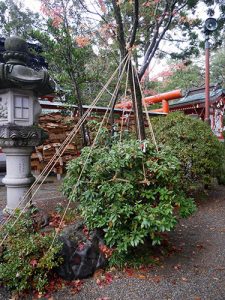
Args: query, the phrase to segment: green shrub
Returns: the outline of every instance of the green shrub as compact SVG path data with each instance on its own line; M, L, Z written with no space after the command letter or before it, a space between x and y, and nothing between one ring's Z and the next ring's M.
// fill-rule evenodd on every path
M159 233L173 229L179 216L185 217L191 214L195 210L195 206L192 199L187 199L181 189L180 176L180 165L177 159L168 148L161 148L158 153L154 146L146 143L141 145L138 141L131 140L129 141L117 142L113 143L111 147L106 146L96 147L90 152L90 148L84 148L80 157L74 160L69 163L66 177L64 181L63 188L65 195L74 201L79 202L79 209L89 229L98 228L102 228L105 233L105 240L108 246L116 248L116 252L122 254L127 253L131 248L143 243L149 236L154 244L160 243L160 235ZM80 180L78 180L81 171L84 165L86 165ZM144 153L142 147L146 148Z
M181 161L182 178L184 186L187 191L200 185L210 185L212 177L217 177L221 183L224 172L225 150L223 145L212 132L208 124L202 121L180 113L170 113L167 117L153 118L152 120L157 142L171 147L172 153Z
M60 263L60 258L56 257L62 246L57 242L51 248L54 232L44 233L45 232L40 233L36 228L30 213L24 213L13 226L13 224L19 212L17 214L1 229L0 236L1 241L8 233L8 235L1 248L0 253L0 282L4 285L17 292L28 290L36 290L40 292L44 291L45 287L48 283L48 276L51 270Z

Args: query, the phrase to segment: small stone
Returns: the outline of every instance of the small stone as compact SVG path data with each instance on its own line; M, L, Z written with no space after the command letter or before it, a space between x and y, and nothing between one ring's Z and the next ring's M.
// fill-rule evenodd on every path
M185 282L189 281L186 279L188 278L183 277L180 279Z

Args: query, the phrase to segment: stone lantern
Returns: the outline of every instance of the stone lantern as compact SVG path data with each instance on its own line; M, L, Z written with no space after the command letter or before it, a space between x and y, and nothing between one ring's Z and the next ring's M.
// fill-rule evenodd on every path
M9 124L9 123L24 126L32 126L35 122L35 117L37 117L41 110L39 102L37 100L37 96L31 91L21 91L18 89L0 89L0 125Z
M6 63L0 63L0 146L6 156L6 175L3 181L7 189L7 204L4 211L11 214L18 207L23 208L30 200L30 196L23 198L28 191L31 185L35 180L31 173L30 157L34 147L43 143L47 136L45 132L37 126L38 117L42 111L37 97L53 92L55 87L54 83L49 76L46 70L34 70L27 66L28 54L28 50L26 42L22 39L18 37L10 37L5 40L5 52L3 56Z

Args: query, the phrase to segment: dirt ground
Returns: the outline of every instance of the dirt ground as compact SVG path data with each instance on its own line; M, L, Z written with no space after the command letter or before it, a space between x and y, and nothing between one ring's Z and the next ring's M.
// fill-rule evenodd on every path
M97 275L85 280L80 291L75 294L69 288L65 288L53 294L51 299L70 300L68 299L87 300L137 300L141 299L154 300L225 300L225 186L218 186L209 192L207 199L198 202L198 210L194 215L185 220L181 221L173 232L168 235L168 240L172 250L165 255L158 255L159 264L153 267L143 268L136 271L127 269L123 271L110 270L110 281L101 284L101 276ZM37 194L35 202L42 208L46 207L52 210L57 202L64 201L59 191L59 182L50 178L41 188L39 194ZM0 208L3 208L5 204L5 189L0 186ZM2 288L0 291L0 300L6 300L11 299L9 294Z

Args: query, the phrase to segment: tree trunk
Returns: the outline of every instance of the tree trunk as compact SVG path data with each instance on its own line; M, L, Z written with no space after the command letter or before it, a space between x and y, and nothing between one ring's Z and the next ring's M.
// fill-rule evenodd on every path
M124 32L124 28L121 11L120 10L120 6L116 0L112 0L113 7L114 11L114 15L116 20L117 26L117 40L119 44L120 54L122 59L125 57L131 47L132 48L135 42L137 29L138 29L139 11L139 0L134 0L134 13L133 26L130 37L128 40L128 44L126 47L126 41ZM138 139L143 140L145 139L145 130L143 114L142 107L142 96L138 80L135 75L133 83L132 66L131 60L129 63L129 68L127 68L127 72L129 72L128 77L129 75L129 84L131 89L133 105L135 120L136 132Z
M114 134L114 111L118 96L119 95L120 83L116 87L112 98L112 102L110 114L111 133L112 137ZM119 82L120 80L121 74L122 72L123 66L122 64L119 69L118 80ZM120 54L120 64L121 64L122 58Z
M111 109L110 114L110 118L111 132L111 136L115 135L114 134L114 111L116 103L119 93L119 87L115 92L114 96L113 96Z
M82 101L79 88L76 82L74 75L72 75L72 80L74 93L77 97L78 110L79 112L80 117L84 116L83 115L83 108ZM85 125L86 122L84 122L81 126L81 132L82 142L82 146L87 146L89 143L89 141L87 129Z
M145 140L146 137L145 132L145 127L143 114L142 103L142 94L140 88L140 87L137 76L134 74L133 76L132 66L132 62L130 62L128 74L129 78L129 84L131 89L131 93L132 97L133 107L135 119L136 132L137 138L141 140Z

